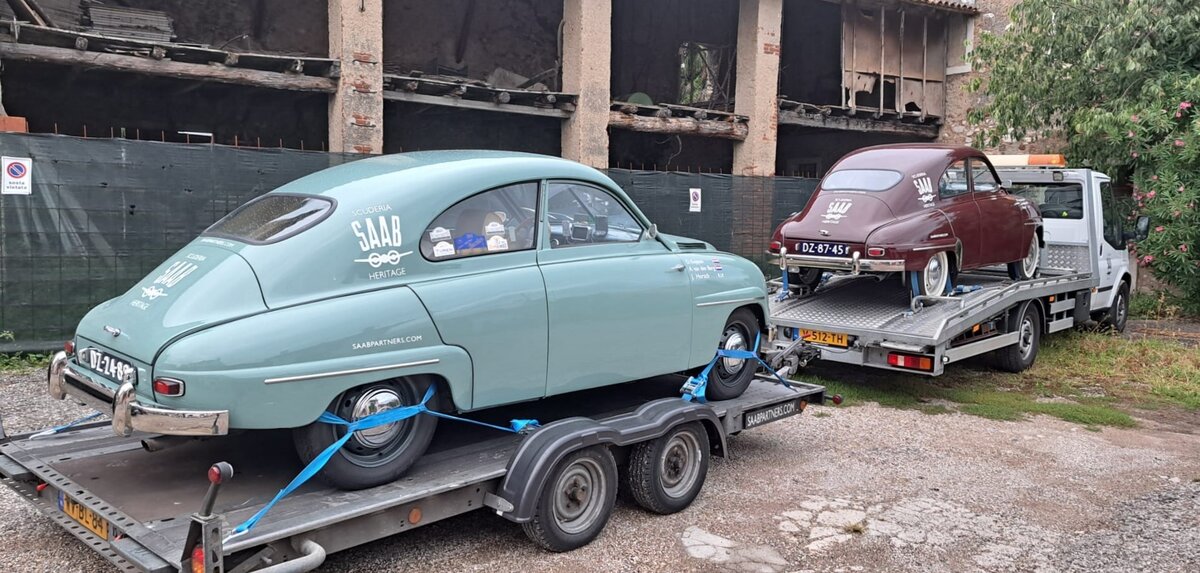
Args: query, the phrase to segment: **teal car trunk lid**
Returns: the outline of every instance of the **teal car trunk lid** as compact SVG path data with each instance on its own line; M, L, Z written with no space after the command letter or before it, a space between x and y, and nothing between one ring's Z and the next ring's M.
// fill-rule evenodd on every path
M152 364L159 349L175 338L195 329L208 327L266 310L258 281L249 264L235 252L217 247L194 242L167 260L124 294L101 304L85 315L78 326L77 335L146 364Z

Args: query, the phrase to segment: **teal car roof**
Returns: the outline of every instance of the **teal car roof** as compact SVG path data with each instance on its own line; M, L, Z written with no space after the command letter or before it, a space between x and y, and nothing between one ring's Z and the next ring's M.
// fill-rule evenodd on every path
M594 182L619 192L620 188L610 179L599 171L575 162L556 157L529 153L476 150L456 150L452 151L424 151L377 156L356 160L311 174L278 188L277 193L299 193L329 196L338 199L367 199L376 194L369 191L386 188L389 196L398 199L418 199L419 194L443 196L448 193L461 193L469 189L482 190L522 181L561 178Z

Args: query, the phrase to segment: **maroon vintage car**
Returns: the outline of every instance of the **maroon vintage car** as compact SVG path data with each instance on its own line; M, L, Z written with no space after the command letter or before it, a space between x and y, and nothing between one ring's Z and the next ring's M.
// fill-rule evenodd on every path
M970 147L923 144L901 144L865 148L846 155L826 174L806 208L781 223L774 233L769 249L786 260L790 286L815 288L825 270L859 273L904 273L904 279L914 295L941 295L951 291L956 272L1005 264L1012 279L1029 279L1036 274L1042 243L1041 217L1033 204L1004 190L994 169L983 153Z

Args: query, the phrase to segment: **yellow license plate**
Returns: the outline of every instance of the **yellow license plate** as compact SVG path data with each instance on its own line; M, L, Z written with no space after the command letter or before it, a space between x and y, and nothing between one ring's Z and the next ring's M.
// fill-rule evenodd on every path
M806 329L801 329L800 333L803 340L808 342L825 345L841 347L845 348L849 346L848 335L839 333L835 333Z
M59 494L59 507L66 514L93 533L102 539L109 540L109 523L93 511L81 504L67 497L61 491Z

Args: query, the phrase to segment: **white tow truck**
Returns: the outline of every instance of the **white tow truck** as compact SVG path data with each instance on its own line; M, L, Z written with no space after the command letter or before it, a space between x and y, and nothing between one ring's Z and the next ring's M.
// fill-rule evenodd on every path
M1043 218L1044 240L1037 277L1022 281L1011 280L1003 268L969 271L958 276L959 293L951 297L913 297L900 281L880 281L878 276L832 276L813 292L772 301L772 348L782 353L778 365L792 366L792 372L815 359L937 376L949 364L988 352L995 367L1018 373L1034 364L1042 336L1095 321L1121 332L1125 326L1134 278L1126 242L1145 237L1150 219L1139 217L1133 230L1125 230L1125 214L1119 211L1108 175L1086 168L1068 168L1062 155L991 155L991 159L1009 192L1023 196L1038 206Z

